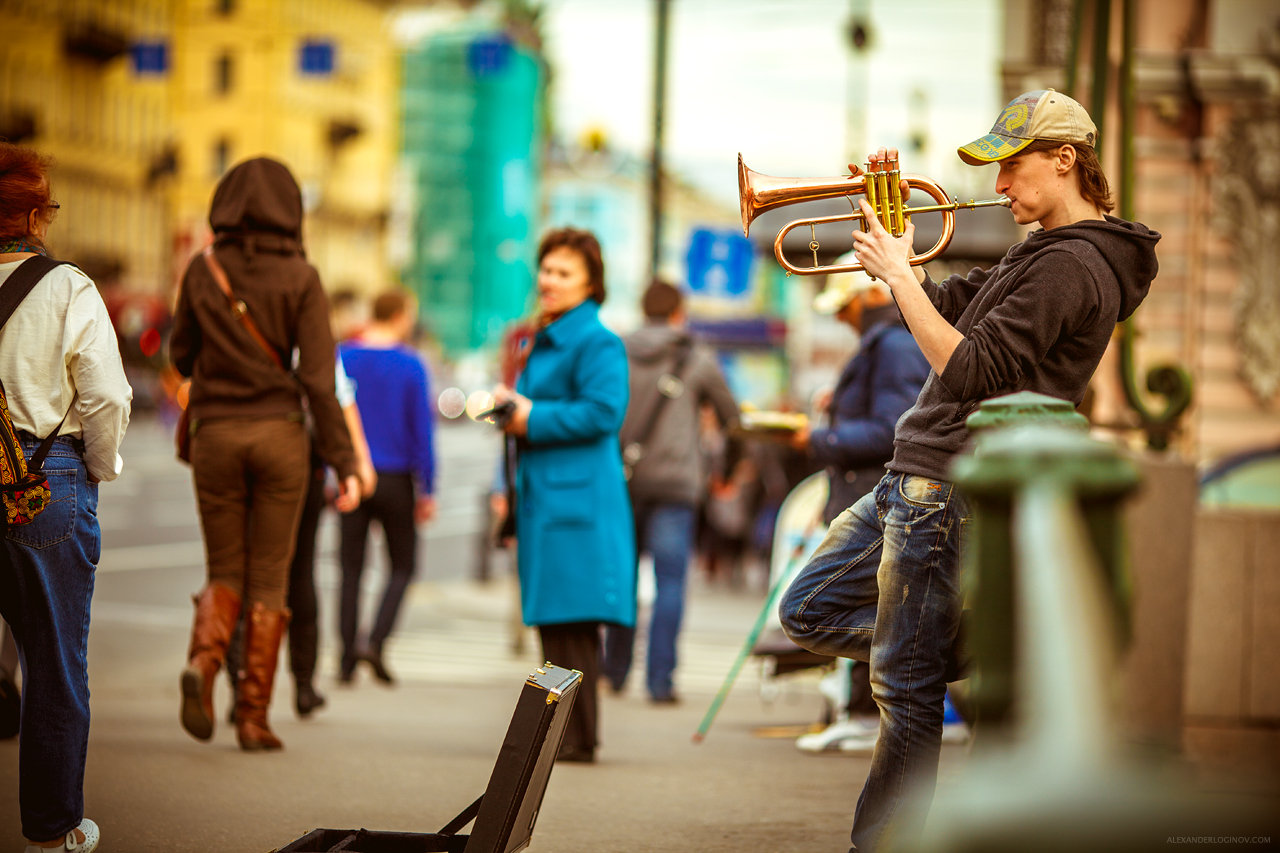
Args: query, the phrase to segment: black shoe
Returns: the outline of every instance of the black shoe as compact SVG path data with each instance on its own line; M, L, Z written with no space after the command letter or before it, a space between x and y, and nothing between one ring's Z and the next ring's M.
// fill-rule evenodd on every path
M346 685L352 684L357 663L357 658L344 655L341 661L338 679L341 684Z
M358 655L359 660L363 661L369 665L373 670L375 677L380 681L389 685L394 683L395 679L386 667L382 657L381 652L366 651Z
M556 756L556 762L587 763L594 763L595 759L594 754L594 750L582 747L562 748Z
M664 694L650 696L651 703L657 705L676 705L680 703L680 698L676 693L672 692Z
M295 706L298 716L302 718L308 717L312 712L325 706L327 701L324 696L318 693L310 682L298 682L295 693Z

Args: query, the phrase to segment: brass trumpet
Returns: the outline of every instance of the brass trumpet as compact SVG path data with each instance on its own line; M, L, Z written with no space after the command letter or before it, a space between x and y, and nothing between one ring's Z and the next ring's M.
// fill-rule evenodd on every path
M826 178L783 178L764 175L747 168L740 153L738 160L740 203L744 234L748 235L751 222L763 212L791 204L844 196L853 208L851 214L798 219L789 223L780 230L774 242L775 257L788 274L813 275L864 270L862 263L819 266L816 225L843 221L860 221L864 231L869 230L864 215L854 200L854 195L865 194L878 220L895 237L904 233L907 219L916 213L941 212L943 216L942 234L931 250L910 258L910 265L921 265L933 259L943 251L954 235L954 214L955 210L1011 205L1008 198L963 202L952 201L940 186L930 179L917 175L901 175L896 159L868 163L863 175ZM810 249L813 254L813 267L796 267L784 256L782 246L784 238L791 230L805 225L810 228ZM930 196L937 204L915 207L905 207L900 185L904 178L911 189L921 191Z

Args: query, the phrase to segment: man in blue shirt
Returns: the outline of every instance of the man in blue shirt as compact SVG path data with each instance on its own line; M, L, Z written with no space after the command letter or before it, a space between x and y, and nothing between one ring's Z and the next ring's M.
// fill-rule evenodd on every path
M393 629L407 587L415 572L417 551L416 524L433 518L435 511L434 490L435 460L429 374L423 359L408 344L416 319L416 301L404 291L391 291L378 296L372 306L372 321L359 337L340 345L341 359L356 388L356 403L362 418L378 483L374 495L341 520L342 597L340 611L340 630L343 646L339 681L350 684L359 661L368 663L377 679L389 685L394 680L383 659L383 645ZM370 523L378 521L386 538L390 572L374 624L363 642L358 632L360 590Z

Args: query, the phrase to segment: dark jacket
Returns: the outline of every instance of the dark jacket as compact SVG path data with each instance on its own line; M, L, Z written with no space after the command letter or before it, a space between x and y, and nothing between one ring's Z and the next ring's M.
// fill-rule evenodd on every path
M200 254L191 261L183 277L169 343L170 356L178 372L192 378L189 404L192 420L222 417L303 417L303 394L314 426L315 451L343 477L356 475L356 462L351 442L335 392L335 349L330 326L328 302L315 269L306 261L301 244L302 202L297 183L285 165L262 157L238 164L222 178L215 191L210 212L216 257L226 271L233 293L247 305L248 313L287 366L297 351L298 361L292 376L273 363L235 315Z
M1145 297L1158 269L1155 247L1161 236L1143 225L1108 216L1104 221L1084 221L1033 233L1013 248L992 268L951 277L937 285L927 279L923 287L942 316L964 336L941 375L931 373L915 406L903 417L896 432L892 470L946 480L952 457L961 450L968 436L964 420L984 399L1026 390L1069 400L1078 405L1118 322L1130 316Z
M533 626L578 622L605 622L633 626L636 612L634 530L617 438L627 405L627 361L621 340L599 322L597 304L589 299L537 332L516 388L533 402L518 458L515 490L516 536L523 623Z
M828 499L823 520L829 524L836 516L873 488L885 471L885 463L892 457L895 425L899 419L915 402L930 369L914 338L902 323L895 304L867 310L864 316L866 326L858 351L844 368L832 393L827 427L813 430L810 436L810 451L814 459L826 468L829 484Z
M729 430L738 424L738 408L713 353L706 347L695 343L688 331L662 323L650 323L625 338L629 367L630 402L620 435L623 448L638 441L644 451L628 482L633 499L663 503L696 504L705 489L706 480L699 438L700 407L705 404L711 405L721 426ZM660 404L660 379L673 371L679 358L684 358L677 382L668 385L670 395ZM656 421L651 414L661 405ZM641 434L653 423L647 435Z

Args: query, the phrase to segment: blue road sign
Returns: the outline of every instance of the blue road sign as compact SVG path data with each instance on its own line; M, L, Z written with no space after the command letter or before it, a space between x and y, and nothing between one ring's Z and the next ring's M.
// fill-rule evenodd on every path
M749 293L750 275L754 254L751 242L735 230L695 229L691 235L687 259L687 278L689 291L701 295L726 298L741 298Z

